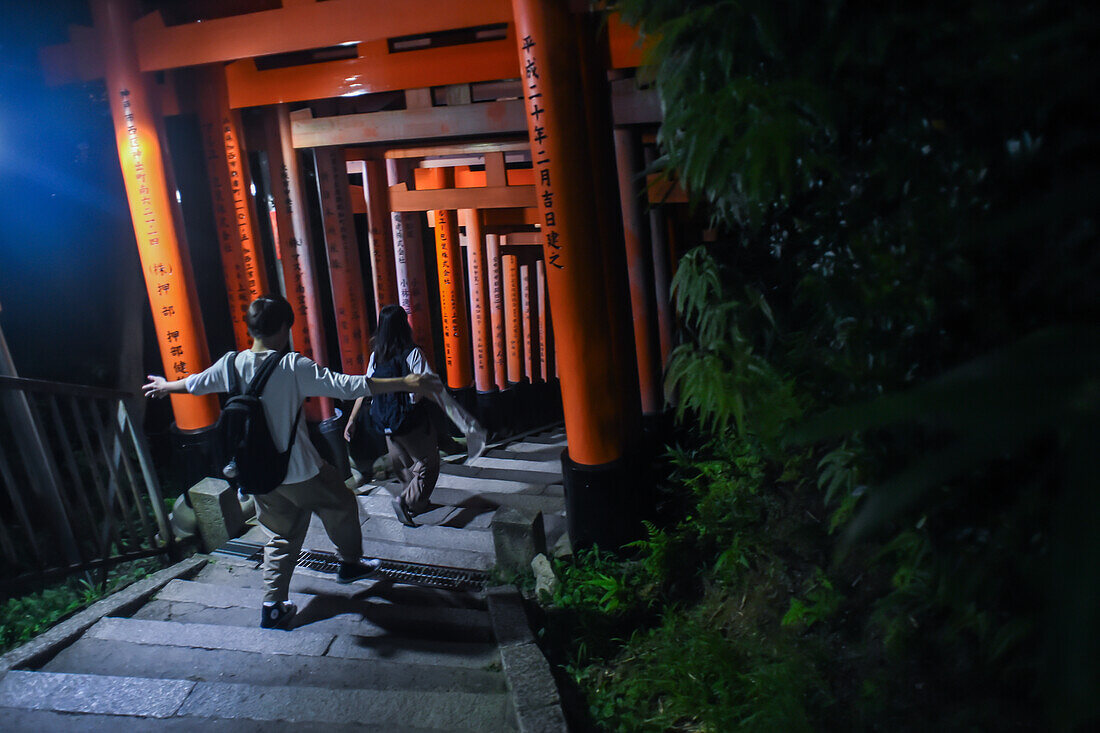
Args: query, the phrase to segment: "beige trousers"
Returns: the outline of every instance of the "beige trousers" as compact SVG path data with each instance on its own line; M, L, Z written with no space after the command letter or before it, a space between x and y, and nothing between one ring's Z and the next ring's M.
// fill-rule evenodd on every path
M440 457L436 432L431 419L424 419L419 426L408 432L398 436L386 435L388 450L393 469L404 486L402 495L408 508L415 514L424 511L428 508L430 496L438 479L440 467Z
M362 535L355 495L345 485L336 469L326 463L316 476L298 483L284 484L267 494L255 496L258 522L266 529L270 537L264 549L263 575L265 588L264 602L281 602L288 598L291 577L309 526L311 514L316 513L321 520L328 536L336 546L341 560L351 562L359 560L362 555Z

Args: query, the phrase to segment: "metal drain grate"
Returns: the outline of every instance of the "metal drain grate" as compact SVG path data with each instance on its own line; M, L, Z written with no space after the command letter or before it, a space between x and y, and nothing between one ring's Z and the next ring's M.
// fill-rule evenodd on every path
M481 591L489 579L486 572L468 569L412 563L385 559L381 559L381 566L376 577L398 583L458 591ZM302 550L296 565L327 574L337 573L339 559L334 553L320 551ZM257 562L262 561L263 545L237 540L230 540L211 554L242 558Z
M488 580L488 573L467 569L404 562L393 560L381 559L381 566L378 572L378 577L399 583L459 591L481 591ZM303 550L296 565L321 572L335 574L338 567L338 557L333 553Z

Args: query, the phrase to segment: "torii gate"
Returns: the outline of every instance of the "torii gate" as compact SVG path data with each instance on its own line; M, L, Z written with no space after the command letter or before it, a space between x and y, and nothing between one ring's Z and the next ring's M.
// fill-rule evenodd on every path
M636 531L637 488L647 483L637 474L641 416L661 413L660 372L668 338L659 341L657 323L668 324L667 295L654 290L653 267L664 267L644 247L636 183L640 173L638 134L625 125L660 120L655 98L625 78L608 87L606 71L640 65L636 34L612 17L606 46L599 46L599 19L558 0L409 0L383 7L365 0L283 0L283 7L168 26L157 12L138 19L134 0L91 0L95 28L71 28L70 43L42 50L42 63L53 82L105 78L130 208L165 371L175 379L206 367L210 360L169 165L161 143L162 111L180 108L170 85L155 84L152 74L201 66L204 118L211 128L206 153L221 158L210 175L215 207L228 207L228 224L218 230L232 312L265 289L238 110L244 107L269 107L266 148L283 163L272 213L285 289L297 313L294 344L324 364L323 329L295 149L314 148L341 359L344 370L359 371L367 348L366 301L350 219L354 204L346 184L347 160L333 146L525 134L532 172L530 180L509 183L501 156L484 155L485 181L476 197L455 184L456 168L414 180L399 158L362 156L363 209L369 216L374 292L397 294L422 334L429 315L411 287L419 243L409 240L403 212L434 211L449 387L495 389L502 385L494 320L485 316L500 238L482 232L494 195L509 204L530 207L526 224L537 224L541 256L522 267L514 258L505 263L527 323L524 370L529 379L559 374L569 449L563 458L571 536L576 544L614 544ZM287 103L403 90L407 109L320 117L290 113ZM201 430L213 424L218 408L211 397L172 396L176 423L181 430ZM517 100L474 103L456 85L516 79ZM457 223L465 226L472 282L463 284ZM257 63L280 54L315 54L306 65ZM458 89L458 103L434 107L431 88ZM549 301L556 365L548 362L545 316ZM321 404L315 411L325 418L332 408ZM612 105L619 129L612 138ZM467 295L474 328L466 323Z

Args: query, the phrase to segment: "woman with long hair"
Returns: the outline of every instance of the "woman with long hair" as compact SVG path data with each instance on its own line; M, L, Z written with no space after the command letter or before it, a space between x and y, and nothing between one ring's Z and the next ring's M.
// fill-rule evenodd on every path
M421 404L419 395L411 393L394 393L371 399L370 419L375 428L385 435L392 468L403 484L403 492L392 501L397 519L408 526L417 526L414 517L428 509L430 497L438 479L440 466L439 437L426 405ZM386 305L379 314L377 331L372 341L372 351L366 373L367 377L403 376L407 374L434 374L420 348L415 344L406 312L400 305ZM439 394L437 400L444 411L467 434L469 456L474 457L484 450L486 431L448 395ZM345 432L345 438L350 441L363 400L359 398L352 409Z

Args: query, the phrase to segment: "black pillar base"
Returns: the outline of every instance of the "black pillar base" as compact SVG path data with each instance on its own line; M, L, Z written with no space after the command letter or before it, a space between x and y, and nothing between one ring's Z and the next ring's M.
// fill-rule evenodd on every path
M652 518L654 503L654 489L647 456L638 451L612 462L596 466L577 464L570 459L566 448L561 456L568 528L571 543L574 550L597 545L603 549L619 552L624 544L645 537L643 520Z
M501 415L503 424L502 431L507 434L516 434L520 432L519 425L519 397L517 389L517 383L508 382L506 389L500 392Z
M642 415L642 440L648 455L655 456L664 454L667 441L672 429L673 421L673 413L669 411L658 413L648 413Z
M524 432L533 428L538 424L538 417L535 391L531 383L525 380L511 386L515 397L514 419L513 423L516 433Z
M307 423L308 433L321 458L336 468L344 480L351 477L350 462L347 445L343 435L344 422L342 413L337 410L337 414L318 423Z
M544 425L562 420L562 409L560 391L560 386L556 379L548 382L538 382L534 386L537 393L538 419L536 425Z
M183 493L186 503L191 504L187 490L208 476L223 478L221 469L225 461L218 443L218 434L214 425L194 430L182 430L173 422L170 427L173 463L173 472L181 481L184 489Z
M495 390L476 393L475 401L476 405L473 411L482 425L490 434L499 435L503 433L505 428L504 409L504 402L501 391Z
M472 386L467 388L457 389L446 388L451 395L463 408L472 413L476 407L477 399L477 392Z

